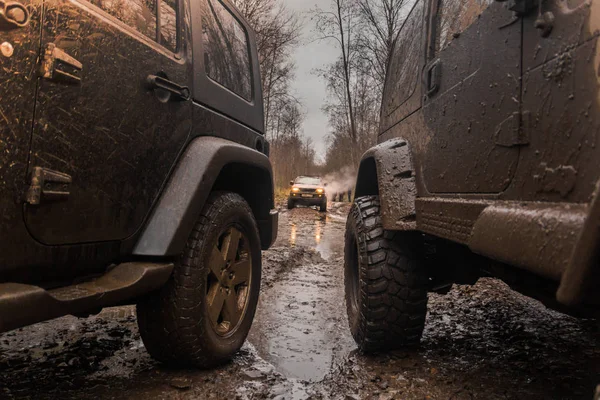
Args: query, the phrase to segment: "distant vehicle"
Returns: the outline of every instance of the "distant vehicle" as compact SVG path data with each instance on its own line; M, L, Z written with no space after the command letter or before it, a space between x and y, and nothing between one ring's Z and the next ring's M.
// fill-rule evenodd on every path
M258 300L261 275L261 249L268 249L277 235L271 167L264 132L263 105L255 36L246 21L228 0L115 1L0 1L0 65L0 216L0 332L68 314L86 316L108 306L137 303L138 325L147 351L159 361L181 365L212 366L228 360L243 344L251 325Z
M321 212L327 211L327 198L325 190L325 185L319 177L300 176L290 182L291 189L288 198L287 209L292 209L297 205L313 206L318 205Z
M453 283L472 284L481 276L499 277L517 291L537 299L552 308L575 315L599 316L600 304L600 114L598 68L600 57L599 2L580 2L568 6L562 1L525 1L416 0L397 37L389 66L382 102L379 144L366 152L361 161L356 182L355 201L347 222L345 260L346 299L351 332L362 351L375 351L418 343L423 331L427 309L428 292L446 292Z

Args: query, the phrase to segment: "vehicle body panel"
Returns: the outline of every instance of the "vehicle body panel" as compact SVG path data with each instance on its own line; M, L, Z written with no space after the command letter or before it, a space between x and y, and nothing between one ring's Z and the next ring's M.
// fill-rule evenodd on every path
M249 170L254 167L264 178L260 180L249 179L252 187L245 190L241 186L235 185L252 207L257 221L266 221L259 225L264 248L269 248L278 232L271 232L273 217L276 223L277 215L269 213L273 206L273 193L271 164L265 155L241 145L223 139L212 137L198 137L189 144L168 183L160 200L134 249L133 254L139 256L170 256L179 254L183 251L186 241L196 222L196 217L224 169L233 164L243 165L248 179L250 175ZM254 201L247 195L252 191L269 197L264 199L258 198Z
M487 7L476 20L444 49L434 56L441 69L438 93L427 97L423 107L424 118L429 132L433 132L424 157L423 178L429 191L437 193L498 193L506 188L514 175L518 159L519 147L503 139L504 132L513 126L507 121L508 127L502 127L503 122L519 111L520 86L521 22L507 25L514 16L503 3L495 2Z
M438 91L422 97L423 107L405 115L386 115L387 98L383 99L380 144L365 153L358 174L357 195L380 194L382 204L403 204L414 199L417 224L393 226L391 222L406 217L409 207L395 207L383 216L387 229L416 230L466 246L475 254L485 256L488 263L483 272L502 278L513 287L562 311L579 312L600 304L600 295L592 289L600 282L598 228L598 191L600 177L598 141L600 137L598 67L600 56L597 41L600 34L600 5L590 1L563 2L555 1L543 2L540 17L537 5L527 13L513 16L508 8L512 3L491 3L468 28L453 37L451 45L436 56L432 53L436 0L430 2L430 18L424 18L421 73L423 93L427 95L430 66L440 58L442 69ZM405 141L412 164L404 169L413 171L414 187L405 187L394 180L394 170L407 156L386 157L382 155L400 141ZM554 17L551 29L540 29L539 18L548 17L547 11Z
M2 217L0 235L7 236L9 231L22 221L19 204L21 191L25 182L32 122L33 122L34 102L36 93L37 61L40 45L40 29L42 5L42 0L22 1L22 4L30 9L30 21L27 26L21 28L0 26L0 30L2 37L2 44L0 56L0 97L2 101L0 105L0 191L3 195L0 199L0 213ZM7 192L13 195L7 196Z
M523 125L524 135L529 138L530 144L523 148L517 176L509 197L543 201L589 203L600 178L599 160L600 156L600 113L598 69L600 54L598 43L600 23L600 5L594 1L583 1L565 2L552 0L543 2L542 12L552 12L554 16L553 28L547 37L542 37L534 28L535 13L524 18L524 42L523 110L530 114L529 120Z
M11 105L2 100L2 109L10 124L1 126L1 141L7 144L2 183L6 189L1 198L3 217L0 234L9 251L0 252L0 281L44 284L48 281L60 282L104 271L108 265L129 259L161 197L183 151L197 137L215 136L240 144L259 158L269 153L269 145L264 138L262 98L254 35L244 20L252 64L253 97L245 111L248 118L232 115L239 110L234 100L229 104L208 101L161 102L145 84L146 75L163 71L172 80L191 87L204 67L192 68L192 50L201 51L203 46L191 46L191 10L188 1L180 1L182 17L178 26L179 47L172 51L158 44L86 1L49 0L46 17L52 19L44 28L44 45L51 41L83 65L81 84L73 86L48 80L41 80L42 89L38 98L40 119L36 121L31 166L42 165L63 172L69 171L73 178L68 202L42 203L38 206L22 205L31 180L26 169L33 116L38 55L42 55L40 13L30 23L31 30L15 30L11 32L27 50L28 59L13 58L14 68L10 72L19 72L20 79L6 80L12 85L22 85L15 92L19 115L7 113ZM218 170L210 170L206 180L214 182L212 189L242 192L255 211L264 248L268 247L276 234L276 215L270 211L273 207L272 177L269 172L260 176L244 176L224 182ZM110 114L112 103L122 105L125 100L124 109L136 106L132 113L119 110ZM47 245L32 237L26 228L24 216L38 239L46 236ZM226 0L223 5L239 18L239 14ZM225 88L221 99L237 97ZM228 157L234 164L242 166L247 157L238 160ZM254 192L248 189L251 185L267 189ZM110 214L107 222L99 218L102 212ZM216 89L199 83L203 91ZM107 125L122 128L109 132ZM196 59L203 61L202 53L195 53ZM95 98L93 93L113 99ZM102 211L93 204L109 207ZM202 0L193 4L197 11ZM40 1L34 8L39 13ZM91 82L100 87L89 88ZM203 207L201 201L193 207ZM197 34L195 45L202 36ZM194 31L202 33L202 26Z
M80 84L40 79L29 171L34 167L42 167L70 175L72 179L68 198L63 201L43 201L38 205L27 205L25 213L27 227L33 236L42 243L52 245L124 239L138 231L156 198L191 130L192 104L188 101L160 101L158 94L147 87L146 79L148 75L162 74L170 80L185 86L191 86L191 58L189 54L189 26L181 25L180 53L174 55L99 8L85 2L58 0L46 0L42 44L52 43L83 64Z
M42 1L32 1L24 0L19 2L28 7L31 14L31 20L26 26L7 30L0 28L3 46L12 46L12 53L5 47L0 57L1 66L0 71L0 166L0 235L3 251L0 252L0 280L27 281L35 282L53 278L56 272L53 266L64 265L69 269L76 265L80 265L82 269L94 265L94 260L105 265L118 253L118 243L109 242L94 246L86 245L76 250L70 245L60 249L42 245L31 237L24 224L23 205L25 191L29 183L27 171L30 154L30 145L39 68L38 59L41 47L42 11Z

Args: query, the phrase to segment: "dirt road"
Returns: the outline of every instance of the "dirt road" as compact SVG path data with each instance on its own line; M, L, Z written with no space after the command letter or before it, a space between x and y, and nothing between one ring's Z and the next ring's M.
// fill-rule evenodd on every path
M457 286L446 296L431 295L423 346L413 351L367 357L357 353L347 328L343 290L342 258L345 206L333 203L327 216L312 209L301 208L281 213L279 237L274 247L265 253L262 292L259 308L249 339L243 349L230 364L216 370L207 371L166 369L147 356L138 333L133 306L108 309L96 316L85 319L67 317L0 335L0 398L65 399L261 399L265 398L290 399L580 399L591 400L595 386L600 382L600 330L597 322L575 319L550 311L538 303L514 293L498 281L483 279L474 287Z

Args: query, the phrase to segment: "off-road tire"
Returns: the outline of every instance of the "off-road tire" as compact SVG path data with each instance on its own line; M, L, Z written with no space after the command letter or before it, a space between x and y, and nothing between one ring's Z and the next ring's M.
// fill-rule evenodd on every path
M379 196L366 196L355 199L347 221L345 237L345 287L347 311L351 333L361 351L367 353L382 351L417 345L422 335L427 309L427 275L419 262L420 246L419 236L409 232L385 231L381 225Z
M327 201L325 201L321 203L319 207L320 212L326 212L327 210Z
M295 202L293 200L289 199L288 200L287 205L287 209L290 210L294 208L295 208Z
M170 365L209 368L222 364L231 358L242 346L250 329L255 312L259 294L261 273L261 260L259 234L256 222L252 212L246 201L238 194L226 192L214 192L209 197L202 211L168 282L163 288L142 298L137 305L138 324L143 341L147 350L153 358ZM252 267L246 310L236 330L228 337L219 336L207 316L206 292L208 271L207 260L220 234L228 226L233 226L245 235L249 243L250 256Z

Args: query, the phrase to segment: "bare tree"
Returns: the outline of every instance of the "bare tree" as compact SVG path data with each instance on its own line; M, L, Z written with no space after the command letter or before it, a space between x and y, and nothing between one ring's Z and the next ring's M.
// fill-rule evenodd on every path
M293 98L289 84L293 81L295 66L290 55L299 42L300 32L300 21L298 17L287 10L281 0L233 0L233 2L249 22L256 34L261 73L265 113L265 126L270 137L274 129L273 120L273 105L282 100Z
M329 97L323 109L329 118L330 134L326 156L327 170L339 169L349 164L356 166L359 156L376 141L379 119L379 112L387 68L391 58L395 41L399 31L415 0L329 0L330 9L317 8L312 11L317 40L330 40L337 45L340 51L338 60L316 71L326 81ZM350 160L346 157L339 157L339 154L350 154Z
M300 107L299 103L292 101L288 101L290 102L278 104L277 109L278 109L276 127L271 143L272 149L270 158L274 168L274 180L277 187L282 188L287 186L289 181L299 175L311 174L315 167L315 153L313 144L310 138L305 139L302 133L302 124L305 117L305 113Z
M333 11L324 10L318 7L312 11L313 18L319 40L331 40L338 45L341 55L339 61L320 73L328 82L329 89L340 99L340 94L335 81L341 76L343 95L343 105L346 109L350 136L352 144L352 158L355 159L354 148L358 137L355 120L352 88L353 60L356 55L354 43L354 24L358 23L357 10L355 0L329 0Z
M305 116L304 107L291 91L291 84L294 78L295 67L292 57L292 52L299 43L301 22L297 16L289 12L283 4L283 0L233 0L233 2L249 22L256 34L261 73L265 114L265 126L271 149L271 160L274 172L274 180L277 187L282 188L287 186L290 179L302 174L308 174L314 167L315 152L312 141L303 137L302 126Z

